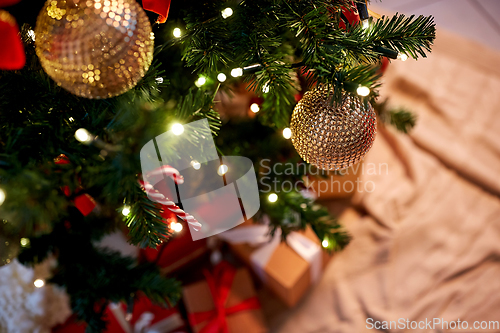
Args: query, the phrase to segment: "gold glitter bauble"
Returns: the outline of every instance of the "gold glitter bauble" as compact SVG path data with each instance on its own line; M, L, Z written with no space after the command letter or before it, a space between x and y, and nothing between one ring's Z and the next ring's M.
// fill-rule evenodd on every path
M144 75L152 62L154 42L150 23L144 11L135 0L48 0L38 16L35 32L36 52L46 73L65 89L79 96L90 98L107 98L122 94L135 86Z
M306 92L294 109L291 122L292 142L299 155L307 162L325 170L337 170L347 168L360 161L372 146L376 133L376 115L371 105L367 102L367 108L359 98L344 94L341 102L335 106L331 104L332 93L326 88L319 87L311 91Z

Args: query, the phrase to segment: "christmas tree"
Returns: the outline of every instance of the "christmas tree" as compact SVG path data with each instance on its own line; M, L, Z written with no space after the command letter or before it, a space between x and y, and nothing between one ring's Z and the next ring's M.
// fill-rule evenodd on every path
M95 245L104 235L119 229L126 230L131 243L143 247L155 247L173 236L172 226L161 215L168 207L150 199L141 171L140 151L149 141L176 126L186 125L195 120L207 119L211 133L194 133L191 144L196 146L202 135L213 135L220 155L240 155L250 158L256 168L264 161L302 163L298 137L305 120L290 124L297 97L310 90L299 104L313 114L320 112L306 103L306 96L327 100L324 108L348 107L369 110L374 106L379 119L405 132L415 121L407 111L389 111L376 101L381 74L380 67L384 58L399 59L425 57L436 35L432 17L413 16L373 17L364 1L336 0L172 1L142 3L149 18L135 1L32 1L29 5L25 2L6 8L10 22L17 19L26 59L24 67L18 51L15 66L4 65L0 77L0 140L1 146L0 165L0 234L6 245L0 254L3 265L16 257L24 264L37 264L52 255L58 260L51 282L65 287L71 298L72 311L89 324L90 331L101 331L105 325L101 317L107 303L128 299L131 294L139 290L156 303L173 304L179 297L179 282L161 275L154 264L136 264L130 259ZM303 195L297 188L276 194L260 189L260 212L254 219L269 216L270 234L280 230L284 241L289 233L310 225L329 250L339 250L347 244L349 237L326 209ZM238 84L255 94L254 118L222 122L216 109L221 93L229 94ZM289 173L274 169L271 175L278 184L301 181L304 172ZM91 63L80 63L76 54L90 52L89 46L100 50ZM312 161L309 141L303 142L308 160L322 169L331 163ZM183 147L171 146L165 152L175 157ZM3 52L19 50L14 41ZM356 155L358 161L370 147L370 142L364 151ZM347 164L327 170L348 167L354 160L350 159ZM324 125L319 117L318 129ZM362 119L357 129L365 126Z

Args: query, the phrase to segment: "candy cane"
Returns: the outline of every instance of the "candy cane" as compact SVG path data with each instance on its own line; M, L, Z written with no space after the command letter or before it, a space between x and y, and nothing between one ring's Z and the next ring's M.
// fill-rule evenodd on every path
M147 173L147 178L153 177L154 176L158 176L165 175L173 179L175 183L180 184L184 183L184 178L180 174L178 170L170 166L166 165L165 165L151 171Z
M187 213L178 207L175 203L171 201L162 194L157 191L154 186L150 184L143 181L139 180L139 183L146 192L150 198L159 203L163 205L175 214L180 218L185 221L192 226L194 230L198 231L202 226L193 216ZM184 179L176 169L169 166L163 166L148 173L148 175L153 175L164 174L172 178L175 182L179 184L183 183Z

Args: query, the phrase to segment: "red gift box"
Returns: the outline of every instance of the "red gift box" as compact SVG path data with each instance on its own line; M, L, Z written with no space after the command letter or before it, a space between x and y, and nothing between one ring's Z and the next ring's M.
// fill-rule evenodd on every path
M107 323L105 333L152 333L185 332L185 323L176 308L166 308L153 304L146 296L140 296L134 303L133 312L129 321L126 317L126 304L122 303L115 303L108 305L104 313L104 319ZM57 326L52 329L52 333L85 333L86 323L77 322L75 314L63 324Z
M155 248L156 249L150 248L141 249L139 255L139 260L142 261L154 262L159 267L162 274L169 274L186 266L192 261L203 256L208 251L206 238L204 239L193 241L189 230L183 221L178 221L178 222L183 224L183 229L179 232L175 232L171 239ZM168 222L174 222L178 220L173 212L165 209L162 215Z

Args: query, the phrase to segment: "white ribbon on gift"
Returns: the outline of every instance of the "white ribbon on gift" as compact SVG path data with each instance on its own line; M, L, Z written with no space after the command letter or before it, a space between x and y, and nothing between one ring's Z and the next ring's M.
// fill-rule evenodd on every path
M253 246L261 246L251 254L250 260L255 272L263 282L266 280L264 269L269 261L276 248L281 241L281 230L277 229L273 237L269 235L269 225L253 225L251 226L243 226L229 230L219 234L218 237L232 244L247 243ZM291 232L287 237L287 244L301 257L309 263L310 267L311 280L314 284L320 279L322 267L322 254L320 246L310 239L297 232Z
M124 331L127 333L160 333L169 332L184 325L184 323L179 313L174 313L168 317L151 325L155 315L150 312L143 312L132 328L130 322L126 320L126 316L120 304L118 303L111 303L109 307L111 311Z

